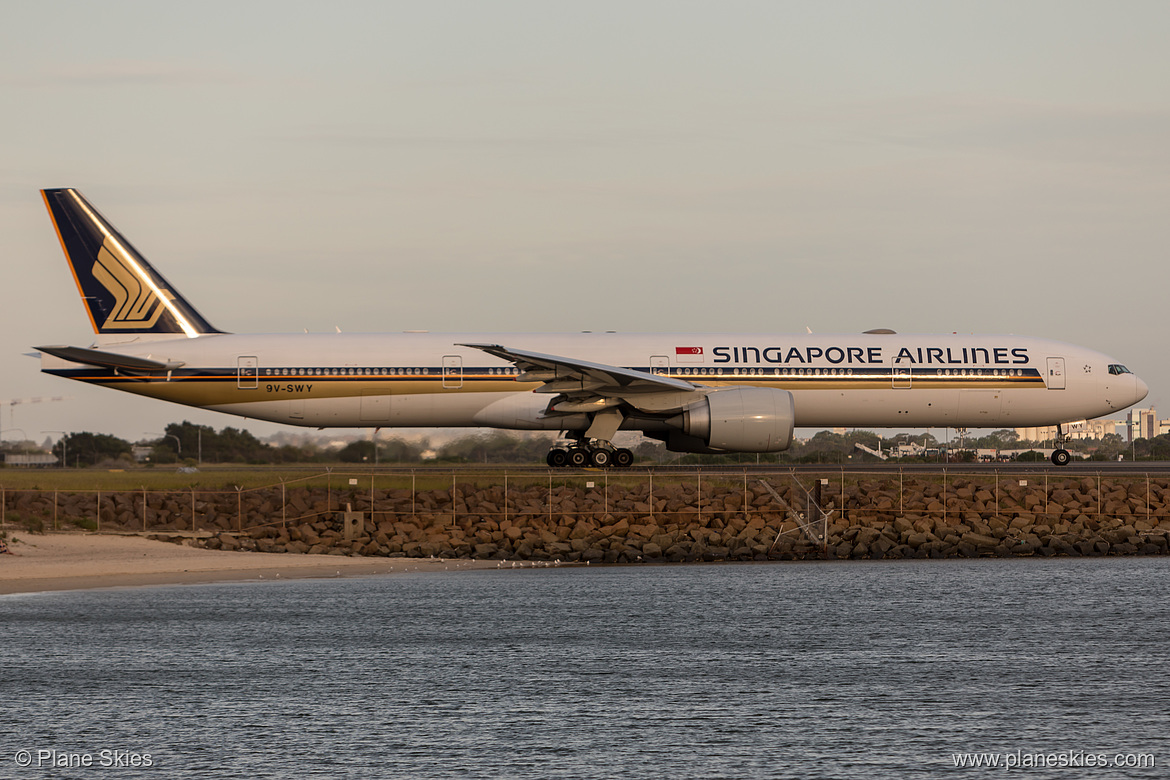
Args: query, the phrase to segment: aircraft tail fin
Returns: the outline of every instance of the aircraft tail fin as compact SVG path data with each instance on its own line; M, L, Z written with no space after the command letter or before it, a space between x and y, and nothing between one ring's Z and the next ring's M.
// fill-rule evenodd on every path
M221 332L211 326L76 189L42 189L42 194L94 329L101 336L127 336L131 334L153 334L191 337Z

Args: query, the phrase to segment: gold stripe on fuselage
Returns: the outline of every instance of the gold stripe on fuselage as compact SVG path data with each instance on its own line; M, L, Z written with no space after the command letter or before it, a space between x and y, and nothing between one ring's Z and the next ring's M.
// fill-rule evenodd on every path
M530 392L542 386L536 382L520 382L496 375L464 374L459 387L444 386L444 377L439 374L401 376L285 375L259 378L254 387L241 388L235 375L193 375L128 379L125 375L74 377L79 380L132 393L191 406L217 406L271 400L351 398L372 395L409 395ZM959 389L999 390L1016 389L1045 389L1043 378L1034 375L1017 377L946 377L914 378L909 388L893 388L890 377L790 376L762 377L687 377L707 387L718 388L737 386L769 387L791 391L894 390L900 391Z

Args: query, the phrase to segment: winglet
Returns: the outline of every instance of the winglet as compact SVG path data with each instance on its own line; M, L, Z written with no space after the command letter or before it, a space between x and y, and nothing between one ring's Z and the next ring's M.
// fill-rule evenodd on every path
M94 329L97 334L172 334L190 337L221 332L210 325L76 189L42 189L42 194Z

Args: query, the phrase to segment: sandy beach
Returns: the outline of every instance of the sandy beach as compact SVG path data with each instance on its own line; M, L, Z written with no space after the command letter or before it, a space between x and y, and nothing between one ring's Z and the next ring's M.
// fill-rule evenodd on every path
M12 555L0 555L0 594L26 593L91 588L277 579L341 577L496 567L496 561L348 557L335 555L273 554L200 549L128 535L66 534L18 534L8 539Z

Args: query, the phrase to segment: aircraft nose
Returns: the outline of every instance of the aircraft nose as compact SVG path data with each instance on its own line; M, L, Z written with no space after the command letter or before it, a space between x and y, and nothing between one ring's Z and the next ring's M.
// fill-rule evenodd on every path
M1133 403L1137 403L1143 400L1148 394L1149 390L1148 386L1141 378L1134 375L1134 382L1135 386Z

